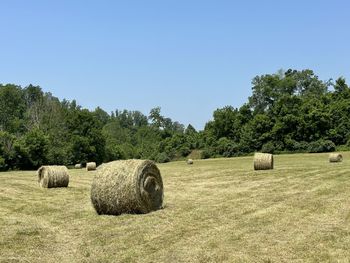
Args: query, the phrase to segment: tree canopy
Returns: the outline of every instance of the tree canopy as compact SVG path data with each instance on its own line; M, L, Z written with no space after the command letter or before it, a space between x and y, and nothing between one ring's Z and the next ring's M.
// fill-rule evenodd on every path
M69 165L91 161L100 163L118 159L141 158L164 162L184 158L190 154L192 150L202 150L202 158L221 156L236 156L248 154L255 151L274 152L313 152L334 151L336 147L350 147L350 89L343 77L333 80L322 81L309 69L300 71L290 69L272 74L257 76L252 80L252 94L244 105L238 108L229 105L214 111L212 120L207 123L203 131L198 131L191 125L185 126L162 115L160 107L151 108L148 117L139 111L119 110L109 113L98 107L93 112L83 108L74 101L60 100L37 86L30 85L24 88L12 84L0 85L0 170L17 169L34 169L44 164L60 164Z

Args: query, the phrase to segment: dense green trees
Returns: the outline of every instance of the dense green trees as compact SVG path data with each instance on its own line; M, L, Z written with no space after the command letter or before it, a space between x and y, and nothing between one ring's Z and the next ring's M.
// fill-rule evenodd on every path
M239 108L228 106L214 111L212 120L207 123L203 131L196 131L191 124L186 128L181 124L163 116L159 107L152 109L147 117L139 111L117 110L109 114L99 107L92 111L81 108L75 101L59 100L49 93L44 93L40 87L30 85L24 88L12 84L0 85L0 170L15 169L34 169L43 164L63 164L68 165L93 161L100 163L118 159L136 158L151 159L161 162L184 158L196 149L201 149L203 158L222 156L226 157L244 155L255 151L274 152L313 152L334 151L337 146L345 148L350 147L350 89L344 78L339 78L335 81L322 81L310 70L287 70L286 72L280 71L276 74L268 74L255 77L252 81L252 95L248 98L248 102Z
M206 146L205 157L217 155L222 155L217 145L222 138L228 138L222 143L231 148L234 142L236 151L231 151L233 156L256 151L274 152L293 151L321 152L335 150L335 145L344 145L348 142L349 138L350 89L343 78L337 79L334 84L330 81L322 81L310 70L297 71L292 69L283 73L263 75L255 77L252 82L252 94L247 104L238 109L227 107L214 111L214 120L208 123L204 132L211 139L206 139Z
M164 162L190 153L191 149L198 147L197 133L191 125L185 133L184 126L161 115L160 107L151 110L150 115L146 116L139 111L117 110L109 114L99 107L92 111L82 108L74 101L59 100L49 93L44 93L40 87L31 85L24 88L9 84L0 86L0 170L15 169L35 169L44 164L62 164L69 165L91 161L100 163L118 159L135 158L152 159Z

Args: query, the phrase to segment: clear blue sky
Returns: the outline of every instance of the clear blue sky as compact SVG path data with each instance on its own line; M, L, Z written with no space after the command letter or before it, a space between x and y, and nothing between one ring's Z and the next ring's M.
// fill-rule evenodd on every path
M152 107L160 106L164 115L185 124L191 123L197 128L202 129L207 121L211 119L214 110L226 105L241 106L251 93L251 80L254 76L290 68L301 69L310 68L324 80L341 76L350 79L350 1L276 1L208 1L174 0L106 1L70 0L50 1L0 0L0 83L13 83L25 86L31 83L42 87L44 91L49 91L59 98L76 99L79 104L90 109L100 106L108 112L118 109L140 110L147 115Z

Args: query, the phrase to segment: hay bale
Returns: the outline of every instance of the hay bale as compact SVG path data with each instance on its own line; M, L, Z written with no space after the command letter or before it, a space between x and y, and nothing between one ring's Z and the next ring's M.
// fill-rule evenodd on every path
M192 159L188 159L187 162L188 165L193 165L193 163L194 163Z
M38 177L38 181L41 187L46 188L67 187L69 183L69 176L67 167L63 166L43 166L38 169L37 173Z
M336 153L331 153L329 156L329 162L333 163L334 162L342 162L343 160L342 154Z
M266 170L273 169L274 167L274 163L273 156L272 154L264 153L255 153L254 158L254 170Z
M142 214L161 209L163 204L163 184L160 172L156 165L153 161L145 160L120 160L104 164L97 172L93 180L91 190L91 201L95 209L98 214L117 215L125 213Z
M96 170L96 163L94 162L90 162L86 164L86 170L88 171L92 171Z
M77 164L73 167L75 167L75 169L81 169L82 168L82 164Z

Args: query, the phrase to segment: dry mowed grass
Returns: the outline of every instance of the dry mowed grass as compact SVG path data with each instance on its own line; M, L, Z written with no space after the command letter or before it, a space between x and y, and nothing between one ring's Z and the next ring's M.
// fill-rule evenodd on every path
M165 195L165 209L146 215L97 216L90 202L90 185L95 172L87 172L83 170L70 170L70 187L61 189L39 189L35 172L12 172L0 173L0 262L218 262L350 262L350 153L345 153L343 163L328 163L328 154L283 155L275 157L275 169L271 171L253 171L252 157L196 161L192 167L183 162L177 162L159 165L164 181Z

